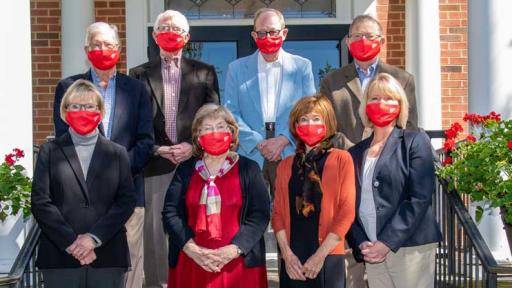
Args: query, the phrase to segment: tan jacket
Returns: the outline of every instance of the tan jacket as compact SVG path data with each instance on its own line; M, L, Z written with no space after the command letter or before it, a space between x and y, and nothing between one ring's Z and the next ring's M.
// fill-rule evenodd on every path
M321 82L320 89L320 93L328 97L332 103L335 111L338 127L337 131L342 133L347 137L349 141L355 144L368 137L372 133L372 128L365 128L360 117L358 112L362 96L362 90L354 63L351 63L326 75ZM416 103L414 77L409 73L397 67L378 61L376 73L388 73L397 79L404 89L409 103L409 116L407 124L407 128L415 130L418 126L418 119Z

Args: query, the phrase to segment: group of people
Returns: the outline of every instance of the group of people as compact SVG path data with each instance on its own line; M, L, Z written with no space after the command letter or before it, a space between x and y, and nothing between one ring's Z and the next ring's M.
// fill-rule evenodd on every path
M152 35L160 49L160 56L130 70L130 77L115 70L121 48L116 27L100 21L87 28L84 51L91 65L87 72L63 79L57 84L54 105L55 140L42 145L34 173L31 209L41 229L37 266L42 270L45 287L259 287L268 287L264 235L271 223L279 248L279 287L365 287L364 273L370 287L433 287L435 249L441 236L431 208L435 177L430 140L418 129L413 75L379 60L379 52L385 41L379 21L367 15L355 17L345 41L355 61L330 73L322 80L319 93L315 88L310 60L283 51L282 45L288 33L282 12L264 7L255 13L252 35L258 49L254 54L234 61L229 66L224 92L221 98L214 66L181 56L190 37L188 21L180 12L168 10L157 16Z

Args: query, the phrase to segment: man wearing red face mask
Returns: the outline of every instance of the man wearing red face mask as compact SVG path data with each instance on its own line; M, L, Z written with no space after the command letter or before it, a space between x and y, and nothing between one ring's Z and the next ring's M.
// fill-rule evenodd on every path
M195 60L182 57L182 50L190 38L188 22L184 15L177 11L168 10L158 15L153 28L153 38L160 49L160 56L130 70L131 76L142 81L151 95L153 111L155 142L153 149L153 155L145 169L146 189L146 212L144 238L145 264L145 287L161 287L167 283L167 242L162 226L161 216L166 190L172 178L176 165L192 157L192 123L194 116L199 108L206 103L219 103L219 92L217 76L213 66Z
M388 73L398 80L406 92L409 104L409 119L407 123L407 129L414 129L418 126L414 78L411 74L397 67L385 63L379 59L380 50L385 41L381 25L376 19L368 15L360 15L354 19L349 29L349 34L345 39L346 43L353 58L354 62L344 66L328 74L321 82L320 91L330 99L334 107L338 124L338 132L342 132L354 145L371 134L372 130L364 127L360 117L357 113L363 93L368 82L378 73Z
M240 138L239 153L255 161L262 167L265 179L272 195L274 191L275 173L278 161L294 152L294 141L288 130L288 115L294 104L303 96L313 94L315 90L311 65L310 61L301 57L287 53L281 47L288 33L282 13L274 9L264 8L257 11L254 18L254 30L251 34L259 50L249 56L238 59L229 65L222 104L232 112L240 127Z
M85 73L72 76L59 81L56 88L54 106L54 121L56 138L68 132L68 124L63 121L59 115L60 107L64 94L73 83L80 79L84 79L94 83L100 92L105 104L105 114L99 126L100 132L110 140L125 147L130 159L130 165L137 196L136 208L132 216L126 225L128 242L130 248L132 269L127 275L127 287L141 287L142 283L143 250L142 235L142 229L144 222L144 182L142 171L151 154L154 142L151 108L149 94L142 83L121 73L116 70L116 65L120 58L120 45L117 27L103 22L98 22L90 25L86 32L84 52L92 68Z

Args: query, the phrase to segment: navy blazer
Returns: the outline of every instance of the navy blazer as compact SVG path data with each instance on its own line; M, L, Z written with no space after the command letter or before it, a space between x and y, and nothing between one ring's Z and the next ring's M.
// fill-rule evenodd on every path
M125 148L108 140L100 135L97 140L85 180L78 156L69 133L64 135L41 146L34 172L31 198L32 204L32 212L42 231L38 251L37 264L39 268L76 268L81 267L79 261L65 251L74 241L79 234L90 233L98 237L103 244L94 250L98 258L90 265L96 268L117 267L126 267L130 265L129 253L124 225L133 212L135 204L135 192L129 167L128 156Z
M408 247L437 242L441 240L441 233L432 211L432 195L435 190L435 174L433 158L430 140L425 133L402 129L395 127L388 138L377 162L371 179L377 216L376 230L377 234L377 239L385 244L394 252L403 247ZM359 217L359 208L361 201L362 176L364 165L365 154L373 139L373 135L349 149L354 161L356 178L356 219L352 225L347 236L348 243L354 251L355 258L362 261L362 256L358 247L363 241L369 241Z
M242 195L242 207L239 220L240 224L240 229L231 242L241 249L246 267L264 266L266 262L265 253L265 246L264 235L270 219L270 198L264 182L260 168L256 162L241 155L238 161ZM168 257L169 267L175 267L177 264L179 253L187 242L195 236L192 228L188 226L186 206L185 200L189 182L191 177L194 172L197 158L192 158L180 164L176 170L175 174L166 194L162 216L165 231L169 234L169 255Z
M115 105L113 112L112 130L110 140L125 147L128 152L130 164L136 190L137 206L144 206L144 180L141 173L152 153L154 142L152 112L150 102L150 98L143 84L138 80L131 78L124 74L116 72L116 86ZM60 117L60 106L62 98L69 87L77 80L84 79L93 82L90 69L87 73L72 76L61 80L57 85L55 93L54 110L53 114L54 118L55 132L56 138L66 133L69 127Z

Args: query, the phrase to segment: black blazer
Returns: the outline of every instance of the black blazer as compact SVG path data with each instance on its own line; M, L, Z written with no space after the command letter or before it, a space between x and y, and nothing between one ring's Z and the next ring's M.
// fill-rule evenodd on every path
M127 76L121 73L117 72L115 77L116 85L115 105L112 126L112 131L110 140L125 147L128 152L133 177L136 189L137 206L144 206L144 181L142 175L142 171L152 153L154 142L152 115L150 103L150 98L144 86L141 82ZM55 92L54 110L53 114L56 138L67 132L69 126L60 118L60 107L63 96L71 84L80 79L84 79L93 82L90 69L87 73L72 76L61 80L57 85Z
M200 107L207 103L219 103L219 92L217 76L213 66L191 59L185 58L181 58L181 78L180 91L176 121L177 137L178 143L172 143L165 130L164 101L164 91L161 70L161 57L157 57L142 65L130 69L129 75L143 82L148 92L151 96L153 111L153 120L155 140L155 145L160 146L167 146L184 142L192 143L192 122L197 111ZM152 176L166 174L174 170L175 166L172 162L154 154L145 170L145 176Z
M424 132L419 132L394 128L386 143L376 164L372 180L372 185L377 216L377 239L387 245L394 253L401 248L421 245L441 241L440 229L434 217L432 206L432 195L435 190L435 172L430 140ZM347 238L357 260L362 260L362 256L358 247L363 241L369 241L359 217L359 208L361 201L361 186L365 152L369 147L373 138L373 135L349 149L354 161L356 178L356 219L352 225L348 234Z
M125 148L108 140L100 135L95 146L86 181L76 152L70 134L66 132L63 136L41 146L34 174L31 199L32 203L32 212L42 230L38 252L37 267L42 268L78 268L81 264L64 250L74 242L78 234L92 233L102 241L102 245L94 250L98 258L90 265L95 268L112 267L126 267L130 266L129 253L124 225L134 210L135 202L135 193L129 166L129 160Z
M242 194L242 209L240 217L240 229L231 242L241 249L244 258L244 262L247 267L261 266L265 265L265 243L263 235L268 225L270 218L270 198L262 177L261 171L257 163L245 157L240 156L239 163L239 170ZM194 233L187 223L187 215L185 199L189 181L194 171L197 158L191 158L178 166L173 179L167 191L162 216L162 220L166 231L169 235L169 267L176 267L179 253L188 240L194 237Z

